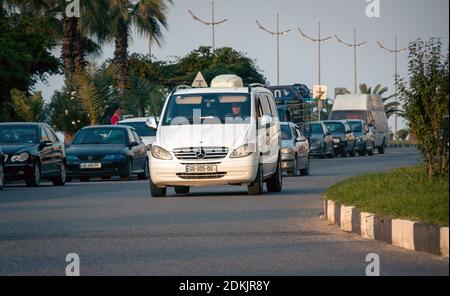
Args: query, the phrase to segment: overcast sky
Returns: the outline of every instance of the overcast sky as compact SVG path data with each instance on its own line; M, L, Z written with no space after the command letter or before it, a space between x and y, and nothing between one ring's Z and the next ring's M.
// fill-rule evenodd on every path
M394 48L394 34L399 35L399 47L406 47L410 41L420 38L440 37L448 47L449 25L449 0L380 0L380 18L369 18L366 14L366 7L370 4L369 0L215 0L217 19L227 18L229 21L216 29L216 47L228 46L246 53L257 62L258 67L272 84L276 84L276 38L258 29L255 20L259 20L264 26L272 30L276 30L276 13L280 13L280 30L293 29L290 33L281 40L281 84L303 83L311 87L317 83L317 49L316 44L300 36L298 27L308 34L316 37L318 21L321 20L323 36L338 34L343 39L348 42L353 42L353 27L357 28L359 41L368 41L358 52L358 83L364 82L370 85L380 83L393 89L394 77L394 56L378 47L376 40L382 41L387 47ZM197 16L206 20L211 18L211 0L175 0L169 12L169 29L166 33L166 43L162 48L154 47L151 52L159 59L172 59L177 56L182 56L202 45L211 46L211 28L194 21L187 11L191 9ZM322 46L322 84L326 84L331 91L329 96L334 97L334 87L346 87L353 91L353 50L339 43L333 38ZM54 91L62 88L62 77L49 77L48 84L38 84L35 89L43 91L44 97L48 100ZM147 39L135 34L128 52L148 54L148 43ZM407 54L399 56L399 73L403 78L406 74ZM95 62L99 63L113 56L113 46L104 46L102 57Z

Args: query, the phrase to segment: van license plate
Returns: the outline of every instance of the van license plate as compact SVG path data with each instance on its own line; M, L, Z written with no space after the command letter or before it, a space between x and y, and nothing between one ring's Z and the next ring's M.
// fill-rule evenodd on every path
M102 166L102 164L100 163L81 163L80 166L81 169L100 169Z
M217 173L217 165L186 165L185 169L185 173Z

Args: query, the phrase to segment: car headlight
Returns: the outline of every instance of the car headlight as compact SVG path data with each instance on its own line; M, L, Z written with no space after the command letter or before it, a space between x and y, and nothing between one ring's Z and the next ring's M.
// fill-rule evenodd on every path
M246 157L250 155L257 150L254 144L246 144L234 150L230 157L231 158L241 158Z
M67 161L78 161L79 159L77 156L73 155L67 155L66 158Z
M125 159L125 155L121 154L114 154L112 155L108 155L104 157L103 156L103 160L123 160Z
M158 146L153 145L151 148L151 153L154 158L162 160L171 160L173 159L170 153L166 150L165 149Z
M24 162L28 160L30 156L28 153L25 152L17 155L13 155L11 158L11 161L14 162Z
M294 152L292 148L282 148L281 151L282 154L293 154L293 152Z

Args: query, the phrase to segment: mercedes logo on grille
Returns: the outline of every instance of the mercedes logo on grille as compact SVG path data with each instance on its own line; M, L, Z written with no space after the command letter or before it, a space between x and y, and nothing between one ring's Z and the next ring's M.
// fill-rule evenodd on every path
M89 156L88 159L90 161L91 161L95 158L93 156Z
M206 154L205 150L201 149L196 151L195 150L195 155L197 159L204 159L206 156Z

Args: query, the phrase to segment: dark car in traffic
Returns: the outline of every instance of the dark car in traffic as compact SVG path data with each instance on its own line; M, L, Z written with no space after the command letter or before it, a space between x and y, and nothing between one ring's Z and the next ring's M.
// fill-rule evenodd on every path
M52 181L54 185L60 186L66 184L66 161L64 144L60 142L52 128L45 124L41 123L0 123L0 144L5 155L4 160L4 172L6 181L13 180L24 180L27 186L31 187L35 187L39 186L42 179L47 179Z
M67 158L68 176L71 180L79 177L81 181L86 182L93 178L99 177L103 179L108 179L114 176L118 176L124 180L131 180L133 175L137 174L139 179L148 179L148 164L145 145L137 134L134 128L127 126L114 126L107 125L103 126L96 126L86 127L78 131L73 141L67 150Z
M323 123L324 122L312 122L309 129L305 132L305 136L309 137L310 147L310 152L311 156L314 156L322 158L328 157L329 158L334 158L333 138L331 134Z
M352 129L353 133L356 138L356 150L361 157L366 155L373 156L374 154L374 134L365 121L361 120L348 120L348 123Z
M348 155L352 157L356 155L356 139L348 122L343 120L336 120L334 121L331 120L323 122L333 137L334 145L334 153L336 156L339 155L342 157L346 157Z
M4 169L4 155L0 146L0 190L2 190L4 185L5 178Z

